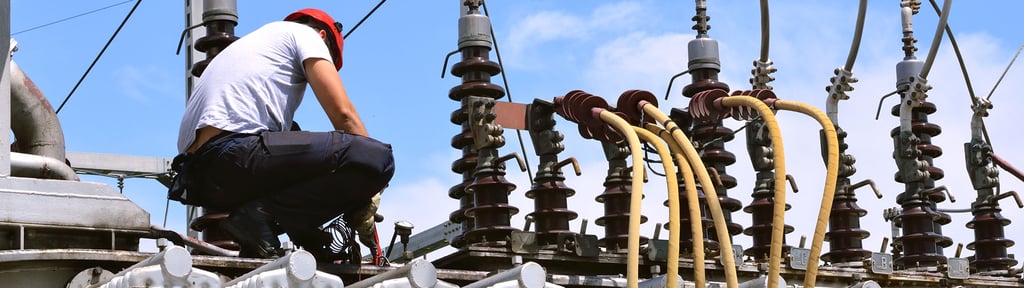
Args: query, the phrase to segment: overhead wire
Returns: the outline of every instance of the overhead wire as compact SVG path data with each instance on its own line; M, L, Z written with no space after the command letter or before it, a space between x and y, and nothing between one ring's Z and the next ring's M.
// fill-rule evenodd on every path
M117 3L113 4L99 8L72 16L64 18L50 22L40 25L25 29L17 32L11 33L11 36L27 32L46 27L76 18L105 10L111 8L125 4L134 1L132 0L127 0Z
M770 22L769 17L769 13L768 0L760 0L761 26L761 37L760 56L759 61L764 62L768 61L769 53L769 39L770 31L769 26Z
M343 39L347 39L347 37L357 29L365 21L380 7L386 2L386 0L382 0L373 8L359 21L343 36Z
M934 62L939 46L941 42L944 29L948 20L949 12L953 0L944 0L942 11L940 15L939 22L937 26L929 52L920 73L920 77L926 79Z
M947 22L944 28L946 34L949 39L959 64L965 83L972 105L977 105L978 103L966 66L960 49L950 27ZM929 0L929 1L937 15L941 15L943 11L940 11L937 2L934 0Z
M847 71L852 71L857 56L859 52L859 47L861 42L863 31L867 7L867 0L861 0L859 4L854 35L849 54L845 63L844 68Z
M142 0L137 0L136 2L106 43L80 78L56 110L55 114L60 112L73 94L78 88L96 64L130 18L136 10L139 5L141 4Z
M1008 64L995 84L988 94L986 98L986 99L990 99L992 96L995 90L1004 78L1021 52L1024 48L1024 44L1021 45L1021 46L1016 52L1009 63Z
M506 74L498 44L494 31L493 23L488 27L490 32L499 67L502 71L501 76L505 90L505 92L508 97L508 102L512 103L513 101ZM527 155L521 129L516 129L517 139L519 143L522 154L523 153L529 180L532 186L534 182L531 166L529 162L529 157L524 157ZM487 11L486 1L480 0L481 6L485 15L490 18L488 10Z

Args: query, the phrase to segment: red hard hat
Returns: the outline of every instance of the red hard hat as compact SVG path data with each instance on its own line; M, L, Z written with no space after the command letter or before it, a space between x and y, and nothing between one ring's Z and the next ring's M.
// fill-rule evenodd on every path
M307 8L305 9L299 10L288 15L284 20L287 21L292 21L300 18L304 16L308 16L322 23L324 26L329 27L329 32L333 34L335 41L334 45L329 45L335 54L339 56L334 61L337 70L340 70L342 66L342 53L344 45L344 40L340 30L341 24L334 21L334 19L325 12L321 10L313 8Z

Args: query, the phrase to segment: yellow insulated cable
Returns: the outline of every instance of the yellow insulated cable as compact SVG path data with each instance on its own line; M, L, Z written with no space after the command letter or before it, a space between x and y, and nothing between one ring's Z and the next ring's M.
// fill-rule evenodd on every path
M668 252L666 278L666 287L677 287L678 283L679 249L680 226L678 220L680 213L680 209L678 199L678 183L676 177L665 177L667 184L669 208L669 229ZM668 146L657 136L651 132L639 127L633 127L634 131L641 140L653 144L666 172L677 170L671 158ZM699 283L697 287L703 287Z
M652 123L646 123L645 128L650 131L654 132L666 142L667 142L673 157L678 164L678 171L683 176L688 204L691 234L693 241L692 247L694 262L693 266L695 287L705 287L706 285L704 257L705 259L702 223L700 213L699 198L696 186L695 176L690 165L683 155L682 149L666 130ZM677 222L679 218L670 218L670 229L674 229L678 228L679 224L673 225L673 221ZM670 206L673 201L678 201L678 195L674 200L670 191L669 200ZM676 287L669 285L668 287Z
M726 224L724 214L721 207L715 187L699 154L693 146L689 139L684 135L677 125L655 106L650 104L645 104L642 108L645 113L663 125L669 132L683 150L684 155L691 165L706 195L707 204L712 215L714 226L721 228L715 229L720 244L721 260L725 273L726 283L728 288L734 288L738 287L738 283L735 260L733 255L731 239Z
M839 167L839 151L837 133L835 127L827 116L819 110L807 104L793 101L776 100L774 104L776 108L795 111L813 117L822 127L825 132L827 149L826 167L827 171L825 185L818 216L814 232L807 270L805 274L804 287L815 287L819 260L826 229L830 215L836 187Z
M765 122L768 129L772 143L774 168L775 172L774 187L775 187L772 224L772 239L769 252L768 287L778 287L782 254L782 248L784 240L784 228L786 185L785 159L781 133L776 119L771 109L759 99L749 96L730 96L721 98L721 104L727 107L744 106L755 108Z
M602 109L599 114L601 120L610 125L624 136L629 146L631 152L632 164L632 176L630 205L629 226L627 241L627 288L637 288L639 285L639 257L641 213L642 189L643 158L641 146L638 137L630 124L613 113Z

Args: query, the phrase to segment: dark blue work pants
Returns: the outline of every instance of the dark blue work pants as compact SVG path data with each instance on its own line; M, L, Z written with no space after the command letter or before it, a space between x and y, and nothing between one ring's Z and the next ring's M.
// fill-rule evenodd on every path
M229 211L249 201L260 201L294 241L326 222L344 213L368 204L372 196L386 187L394 172L394 164L391 146L370 138L336 131L327 132L286 131L282 132L264 132L258 135L225 133L207 142L193 156L195 171L203 174L200 200L204 207Z

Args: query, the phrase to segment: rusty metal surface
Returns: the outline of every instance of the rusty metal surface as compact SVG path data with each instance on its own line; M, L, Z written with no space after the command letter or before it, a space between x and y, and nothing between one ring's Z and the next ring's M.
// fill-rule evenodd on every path
M527 107L525 104L497 101L494 109L497 116L495 122L505 128L510 129L525 130L527 129L526 118L526 113Z

